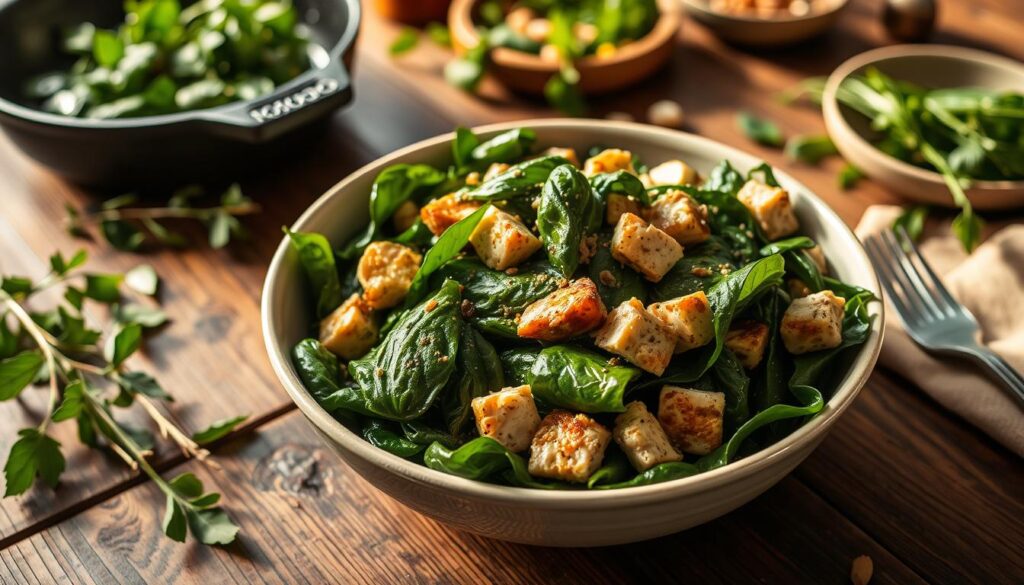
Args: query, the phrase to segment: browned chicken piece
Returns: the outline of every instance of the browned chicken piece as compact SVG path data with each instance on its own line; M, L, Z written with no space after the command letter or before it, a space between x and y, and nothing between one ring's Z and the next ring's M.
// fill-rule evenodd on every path
M434 200L424 205L420 211L420 216L423 222L434 235L440 235L450 227L471 214L480 207L480 203L472 201L463 200L459 195L452 193Z
M585 333L602 325L607 315L595 284L589 278L581 278L533 303L526 308L519 320L517 333L521 337L549 341L559 341Z

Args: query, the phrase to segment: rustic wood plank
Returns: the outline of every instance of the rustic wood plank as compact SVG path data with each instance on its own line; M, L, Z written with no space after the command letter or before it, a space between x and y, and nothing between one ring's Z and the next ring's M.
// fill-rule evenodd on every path
M909 382L880 370L820 447L796 472L797 476L890 551L932 582L1019 583L1024 567L1024 462L927 398Z
M259 319L259 296L269 259L280 240L281 226L290 223L316 198L348 172L402 145L450 130L452 124L397 89L391 80L357 63L356 80L361 101L329 120L330 129L312 143L304 155L285 160L280 168L257 168L242 179L243 189L263 206L263 213L244 219L253 236L249 240L219 251L207 248L202 228L186 224L181 227L199 245L185 250L158 250L135 254L119 252L104 244L71 238L61 228L65 202L81 207L93 205L111 193L94 193L65 183L19 153L6 139L0 136L0 188L4 202L0 219L0 274L22 274L38 278L48 270L47 257L58 248L67 255L84 246L91 254L90 269L100 272L124 271L144 261L153 265L162 278L160 298L172 322L149 339L142 354L132 358L130 366L152 372L177 399L170 413L187 429L199 429L220 418L246 413L259 417L291 406L265 359ZM24 497L0 500L0 543L21 538L90 502L112 495L129 478L120 461L78 445L73 422L54 426L56 438L63 444L69 470L57 490L35 489ZM14 429L35 425L45 406L45 392L28 389L20 400L0 404L5 431L0 434L0 452L4 457L16 437ZM172 448L157 452L157 461L178 455ZM136 417L130 421L144 425L144 418Z
M704 583L767 582L844 582L853 558L864 553L872 557L877 571L874 583L917 583L921 579L799 482L790 477L748 507L695 530L645 543L618 547L567 550L514 545L453 531L382 496L327 450L299 413L292 413L262 429L255 440L231 442L217 453L224 472L212 474L190 462L187 467L200 474L209 487L221 489L230 511L243 530L237 543L224 549L170 543L159 532L161 496L154 486L146 483L0 552L0 581L21 582L91 579L98 583L195 583L260 581L270 583L365 583L398 582L446 583L651 582L682 578Z

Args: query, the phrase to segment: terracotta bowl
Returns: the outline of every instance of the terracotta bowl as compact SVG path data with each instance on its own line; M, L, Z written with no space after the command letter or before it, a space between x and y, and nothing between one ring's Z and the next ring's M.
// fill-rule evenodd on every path
M940 174L899 160L875 148L871 143L874 133L867 118L839 103L836 94L841 82L848 77L873 67L894 78L933 88L968 86L1024 92L1024 65L1016 61L979 50L951 46L929 45L899 45L869 51L853 57L838 67L828 78L823 96L823 112L828 133L844 158L869 176L910 200L942 206L953 206L951 196ZM974 181L966 193L976 209L985 210L1007 209L1024 206L1024 181Z
M803 16L791 16L769 19L723 13L710 9L707 0L684 0L685 9L689 15L709 28L714 34L727 41L741 45L763 47L776 47L798 43L822 34L836 23L842 11L848 5L848 0L834 0L830 9L813 12Z
M660 16L653 29L644 37L622 47L613 55L607 58L587 57L574 61L580 76L579 87L584 94L595 95L606 93L627 87L651 75L664 66L671 56L681 21L681 15L677 0L657 0ZM491 62L487 71L512 90L542 96L546 82L559 71L557 64L543 60L539 56L506 48L496 48L491 53ZM471 15L479 0L454 0L448 14L448 22L455 52L460 55L481 42Z
M266 346L275 373L295 403L325 441L357 473L383 492L413 509L449 526L499 539L548 546L591 546L633 542L672 533L712 520L748 502L779 481L812 452L860 391L875 364L882 338L882 305L872 303L873 324L869 339L852 360L823 411L787 437L758 453L704 474L655 485L602 492L532 490L473 481L438 472L373 447L324 411L304 388L289 358L290 349L311 330L310 305L298 258L287 242L283 240L271 263L262 296L262 326ZM601 144L628 148L645 160L654 162L681 157L704 174L722 159L728 159L743 172L761 163L758 158L701 137L656 127L628 123L553 119L506 123L473 129L484 138L514 127L527 126L537 131L539 147L570 146L584 153L588 145ZM291 226L296 230L322 232L337 247L361 230L368 218L367 201L374 177L386 166L401 163L450 164L450 133L406 147L354 172L323 195ZM879 290L877 278L856 236L828 206L790 176L778 171L775 176L791 193L803 231L820 243L839 278L872 290Z

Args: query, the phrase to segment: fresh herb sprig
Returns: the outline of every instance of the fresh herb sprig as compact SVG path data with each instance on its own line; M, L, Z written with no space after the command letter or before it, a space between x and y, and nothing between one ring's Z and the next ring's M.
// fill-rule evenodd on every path
M84 212L70 205L66 207L65 225L70 234L80 237L89 237L89 227L97 226L104 239L116 248L127 251L135 251L150 239L165 245L180 247L188 243L182 235L167 228L162 221L167 220L198 220L207 227L209 244L216 249L226 246L233 237L244 237L246 232L238 217L255 214L260 211L260 206L244 195L237 184L232 184L221 197L218 205L206 207L194 207L191 202L194 198L203 194L203 188L196 186L190 186L178 191L169 201L166 207L148 208L129 207L137 201L136 195L125 195L108 200L96 212Z
M88 256L81 250L68 259L56 252L50 259L50 272L36 282L24 277L13 276L0 279L0 400L12 400L36 380L46 383L50 397L38 425L20 430L3 469L6 482L5 497L23 494L38 478L51 487L56 487L66 466L60 443L49 434L51 425L75 419L81 442L90 447L110 449L134 471L145 473L167 497L163 531L174 540L184 541L189 530L203 544L227 544L234 540L238 528L218 506L219 493L204 493L202 482L189 472L167 480L148 462L156 441L150 432L120 423L114 412L136 404L152 420L161 436L176 445L184 455L214 465L202 443L222 437L242 422L244 417L219 422L191 436L164 415L156 405L157 401L170 402L174 399L149 373L128 368L127 360L142 346L145 323L113 321L107 335L88 325L82 309L86 300L111 306L113 315L132 314L118 309L124 275L91 273L82 269ZM63 286L62 300L55 308L36 312L30 307L38 293ZM144 269L134 274L134 285L147 291L156 289L155 275Z

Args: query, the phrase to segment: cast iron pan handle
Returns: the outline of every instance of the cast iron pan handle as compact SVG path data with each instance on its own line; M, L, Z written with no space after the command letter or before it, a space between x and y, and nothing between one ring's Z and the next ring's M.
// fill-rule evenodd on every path
M204 124L209 132L247 142L258 143L269 141L302 125L309 120L350 101L352 97L351 79L340 54L333 56L328 65L321 69L314 69L277 88L271 93L256 100L243 102L201 113L198 117Z

